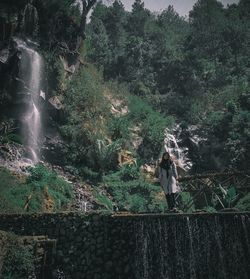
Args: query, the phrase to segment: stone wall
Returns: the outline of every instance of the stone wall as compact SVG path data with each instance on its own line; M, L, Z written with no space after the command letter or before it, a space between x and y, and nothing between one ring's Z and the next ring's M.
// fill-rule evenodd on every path
M19 235L46 235L51 239L57 240L54 258L54 268L58 268L64 271L68 278L101 279L134 279L201 278L209 278L213 279L220 278L247 279L249 274L250 242L250 213L230 213L208 214L176 215L85 215L77 213L61 213L55 214L0 215L0 230L11 231Z

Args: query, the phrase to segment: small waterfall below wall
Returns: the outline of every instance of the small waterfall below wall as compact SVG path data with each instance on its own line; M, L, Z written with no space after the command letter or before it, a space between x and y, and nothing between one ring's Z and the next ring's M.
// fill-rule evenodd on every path
M201 278L214 279L223 279L228 278L241 279L245 279L249 278L249 258L250 252L248 242L248 236L250 224L248 215L238 215L222 214L214 215L209 215L198 216L193 215L187 216L155 217L149 218L145 217L134 223L135 244L134 251L134 258L131 256L134 268L134 275L129 278L142 279L197 279Z
M19 71L19 75L22 86L21 93L26 96L26 102L21 118L22 127L21 128L24 141L27 148L27 157L32 160L33 163L37 163L40 160L39 147L42 135L41 130L42 132L41 114L39 104L40 94L41 96L44 94L41 90L41 85L43 69L43 59L35 49L30 45L35 44L30 41L26 42L22 40L16 38L15 41L17 45L17 49L21 52L21 57Z

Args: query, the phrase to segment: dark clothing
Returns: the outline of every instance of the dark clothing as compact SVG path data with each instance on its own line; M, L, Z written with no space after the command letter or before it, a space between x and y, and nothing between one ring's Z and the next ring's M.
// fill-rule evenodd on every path
M169 175L169 170L172 163L173 162L169 159L165 160L167 159L163 159L160 164L160 168L161 168L165 170L166 170L167 174L167 178Z
M171 210L176 207L176 198L175 193L171 193L173 194L165 194L169 210Z

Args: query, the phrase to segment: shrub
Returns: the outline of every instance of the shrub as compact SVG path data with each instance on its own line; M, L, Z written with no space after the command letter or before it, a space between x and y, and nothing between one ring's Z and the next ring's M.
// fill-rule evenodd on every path
M100 173L98 172L96 172L85 166L85 167L80 168L80 175L85 179L89 179L91 181L97 181L100 177Z
M2 275L3 279L25 279L34 274L35 270L35 261L34 256L32 252L32 247L24 246L18 242L18 238L14 235L12 235L8 234L8 237L7 252L4 258L2 271Z
M123 165L120 169L120 176L123 181L128 181L138 179L140 176L139 170L138 166L134 165Z
M25 182L17 180L10 172L5 169L0 169L1 178L0 179L0 212L23 212L27 210L34 212L63 210L67 210L71 205L73 197L73 194L71 185L57 176L57 174L47 169L42 165L38 165L30 170L30 175Z
M121 148L121 141L118 140L113 142L109 144L107 144L103 141L102 140L98 140L95 145L95 149L93 151L93 158L96 163L96 166L99 171L104 172L116 169L118 164L118 152Z
M128 140L130 137L130 132L129 128L131 124L127 118L128 117L114 117L108 124L108 129L112 140L117 140L121 139L124 140Z
M242 211L250 211L250 193L248 193L248 194L239 200L235 206L237 208Z
M100 192L99 192L97 188L95 188L93 194L97 202L98 203L106 208L107 210L112 211L113 211L113 202L104 194Z
M136 212L156 212L163 211L166 207L165 198L159 195L162 191L160 186L153 185L146 181L140 174L138 168L134 167L124 166L117 172L106 176L105 175L103 183L107 191L113 198L114 203L118 206L119 210L124 210Z
M89 66L89 67L81 69L76 73L68 83L64 98L64 102L66 114L66 123L60 127L61 132L65 139L69 140L70 150L67 155L69 161L76 165L83 164L94 169L98 164L98 156L96 156L96 147L99 140L103 142L107 135L106 121L109 117L110 109L102 93L104 89L102 83L102 79L99 73L93 67Z
M142 149L144 150L146 149L150 151L150 157L157 157L162 147L163 142L164 138L164 133L165 129L173 126L174 122L174 118L170 116L171 117L164 117L159 113L153 110L151 106L145 101L135 96L130 96L129 109L130 112L128 116L131 122L135 123L139 123L142 125L142 129L141 134L143 138ZM143 157L142 152L140 152Z

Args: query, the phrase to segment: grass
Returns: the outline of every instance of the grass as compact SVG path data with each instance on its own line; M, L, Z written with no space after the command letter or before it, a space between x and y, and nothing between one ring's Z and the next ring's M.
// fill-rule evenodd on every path
M21 213L26 211L33 212L43 212L65 210L69 209L71 205L73 197L72 186L60 178L55 173L48 170L42 165L37 165L36 167L31 169L28 177L21 180L16 177L9 171L3 168L0 168L0 212L5 213Z

